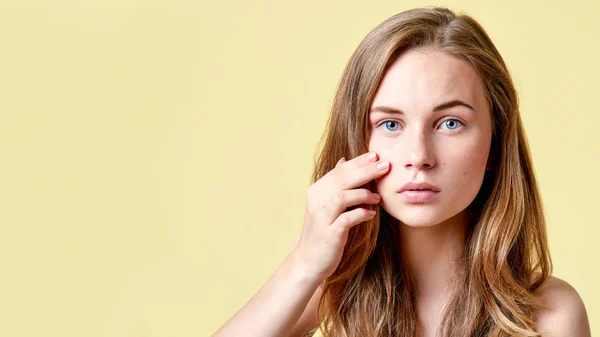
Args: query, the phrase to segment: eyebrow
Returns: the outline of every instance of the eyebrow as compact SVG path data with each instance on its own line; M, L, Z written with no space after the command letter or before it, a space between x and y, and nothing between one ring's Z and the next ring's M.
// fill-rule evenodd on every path
M475 111L475 109L470 105L460 100L453 100L441 104L435 107L433 110L435 112L451 108L457 106L463 106ZM376 106L371 109L370 112L381 112L391 114L399 114L404 115L403 111L400 110L393 107L385 106Z

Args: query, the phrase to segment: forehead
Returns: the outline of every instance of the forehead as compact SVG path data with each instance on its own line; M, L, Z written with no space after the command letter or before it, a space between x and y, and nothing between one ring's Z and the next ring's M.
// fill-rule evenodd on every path
M463 60L449 54L435 50L409 50L401 55L394 61L386 72L378 89L371 107L378 105L387 105L397 107L403 110L429 110L442 101L453 99L459 99L471 105L477 110L483 110L487 105L483 83L475 68Z

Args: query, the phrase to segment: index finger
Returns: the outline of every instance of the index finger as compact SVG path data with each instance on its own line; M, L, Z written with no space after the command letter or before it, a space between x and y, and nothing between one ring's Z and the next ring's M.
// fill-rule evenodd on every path
M389 170L390 165L388 161L383 160L379 162L377 153L372 152L368 152L354 158L343 165L340 165L340 169L335 172L339 175L336 180L338 183L338 187L342 189L352 189L360 186L387 173Z

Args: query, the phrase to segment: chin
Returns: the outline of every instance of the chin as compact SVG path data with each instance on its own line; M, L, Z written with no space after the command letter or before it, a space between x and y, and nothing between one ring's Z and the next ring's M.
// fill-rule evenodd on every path
M399 221L399 223L407 226L410 227L420 228L431 227L435 226L443 222L443 220L441 219L429 218L431 219L424 218L402 217L398 218L394 217Z
M413 204L393 205L381 205L382 208L392 217L404 225L411 227L430 227L438 225L451 217L451 215L445 213L449 210L442 210L439 204L424 203L422 204Z

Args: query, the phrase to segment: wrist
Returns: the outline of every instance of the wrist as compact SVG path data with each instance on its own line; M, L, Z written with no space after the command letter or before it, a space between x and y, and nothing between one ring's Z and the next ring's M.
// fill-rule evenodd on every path
M295 252L291 252L286 259L285 263L288 277L292 278L296 281L304 284L307 283L311 284L315 286L315 288L323 282L325 278L312 271L311 267L301 260Z

